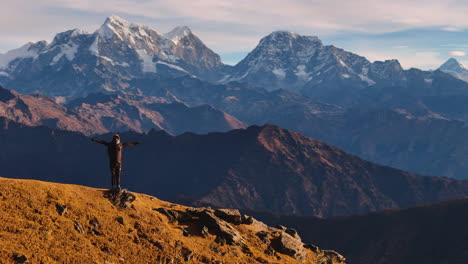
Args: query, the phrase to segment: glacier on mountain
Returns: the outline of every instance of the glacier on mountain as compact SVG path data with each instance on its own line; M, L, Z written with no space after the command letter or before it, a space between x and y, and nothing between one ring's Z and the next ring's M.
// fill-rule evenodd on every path
M35 50L31 49L31 45L34 43L30 42L18 48L11 50L6 53L2 54L0 54L0 69L7 69L9 64L16 59L27 58L35 58L38 56L38 52Z

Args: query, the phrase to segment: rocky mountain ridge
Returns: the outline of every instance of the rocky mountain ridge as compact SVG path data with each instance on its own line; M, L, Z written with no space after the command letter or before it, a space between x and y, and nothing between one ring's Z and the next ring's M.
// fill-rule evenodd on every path
M311 215L326 217L363 213L391 208L401 208L419 204L462 197L468 194L468 182L438 177L425 177L367 162L320 141L274 126L268 125L260 127L256 126L224 133L210 133L206 135L187 133L174 137L162 131L151 131L147 134L121 133L122 141L135 141L143 144L125 149L122 183L130 189L154 195L170 201L198 201L218 207L244 209L284 214ZM5 176L21 178L31 177L35 179L92 186L108 186L108 163L105 148L92 142L82 134L48 129L44 127L28 127L3 119L0 131L0 165ZM106 134L101 139L109 140L113 134Z
M107 132L134 131L142 133L152 129L163 130L173 134L179 134L189 131L201 133L207 133L213 131L224 131L246 127L246 125L232 116L209 105L201 105L194 107L189 107L180 102L163 100L156 98L122 94L92 94L82 99L76 99L65 105L60 105L51 99L40 95L23 95L11 90L7 90L0 86L0 116L31 126L43 125L53 128L80 132L87 135L107 133Z

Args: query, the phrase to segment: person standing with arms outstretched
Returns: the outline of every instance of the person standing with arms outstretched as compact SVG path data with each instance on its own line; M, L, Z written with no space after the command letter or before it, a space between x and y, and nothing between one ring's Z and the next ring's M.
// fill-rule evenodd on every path
M112 178L112 190L116 189L120 190L121 188L120 184L120 180L122 164L122 153L123 147L132 146L138 145L138 142L132 142L120 143L120 137L118 134L114 134L113 138L111 142L107 142L99 139L93 138L91 140L98 143L105 145L107 148L109 159L109 164L111 172Z

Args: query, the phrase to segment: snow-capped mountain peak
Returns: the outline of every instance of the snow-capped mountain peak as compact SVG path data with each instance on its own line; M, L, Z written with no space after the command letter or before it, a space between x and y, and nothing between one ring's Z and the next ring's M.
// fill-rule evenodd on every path
M299 91L306 93L315 89L314 87L325 87L324 83L332 83L332 87L344 86L348 87L352 86L359 89L375 85L379 80L404 82L403 70L398 60L393 60L372 63L363 57L330 45L324 45L318 37L302 35L287 31L275 31L263 38L252 52L234 67L233 74L222 81L248 81L272 90L280 88Z
M165 35L160 34L150 27L128 21L118 16L109 16L96 31L90 33L77 29L70 30L56 34L52 42L48 45L45 41L34 43L29 43L19 48L0 55L0 82L4 83L23 78L34 78L31 76L53 75L55 79L53 83L44 82L28 88L22 92L43 92L48 95L52 95L50 87L60 83L59 93L54 92L52 96L76 97L86 95L91 92L113 91L124 89L127 84L118 80L123 79L127 80L149 75L156 75L179 76L186 75L210 78L216 80L219 76L215 69L224 67L218 55L205 46L201 40L193 34L188 27L178 27ZM86 83L75 84L73 78L65 79L63 72L67 72L68 76L86 79L99 84L89 89ZM24 72L30 73L25 77Z
M130 22L118 16L114 15L107 18L104 23L96 32L104 39L110 39L115 35L121 40L127 39L132 40L135 36L140 37L148 37L148 31L156 32L145 26L136 23Z
M439 67L439 70L447 73L457 78L465 81L468 82L468 70L464 65L454 58L450 58L444 63Z
M464 65L454 58L451 58L449 59L439 67L439 70L445 71L449 71L462 72L467 71L467 69Z
M170 40L176 45L177 45L179 41L183 38L192 34L192 32L190 28L186 26L178 26L169 32L163 35L166 38Z
M274 40L289 39L293 39L304 38L309 40L310 41L314 41L321 42L321 40L316 36L306 36L298 34L293 32L281 30L277 30L279 31L275 31L266 36L264 39Z

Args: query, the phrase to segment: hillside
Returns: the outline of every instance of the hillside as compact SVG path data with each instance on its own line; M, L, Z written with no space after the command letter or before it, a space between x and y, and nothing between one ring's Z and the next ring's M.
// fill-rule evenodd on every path
M246 125L232 116L209 105L202 105L191 107L176 101L169 101L158 98L133 95L113 94L93 94L81 99L77 99L62 105L47 97L38 95L25 95L0 87L0 116L7 118L26 125L33 126L43 125L53 128L71 131L77 131L87 135L100 134L110 132L128 131L145 132L151 129L165 130L172 134L179 134L189 131L200 133L205 133L215 131L224 131L246 127Z
M312 241L322 248L331 245L338 251L347 257L347 262L353 264L371 263L376 264L385 264L389 263L408 264L420 263L431 264L439 264L443 263L458 264L466 263L468 256L467 236L468 232L466 225L468 218L468 198L465 198L404 209L389 210L370 214L336 218L327 220L310 217L273 216L264 214L253 216L260 217L268 224L281 223L297 229L302 235L304 241Z
M284 214L311 215L326 217L364 213L390 208L399 208L462 197L468 194L468 182L438 177L424 177L365 161L320 141L275 126L267 125L262 127L256 126L223 133L211 133L204 135L188 133L175 137L161 131L151 131L147 134L127 133L121 134L122 141L137 141L143 144L124 150L122 185L134 190L158 196L162 199L174 201L197 201L220 207L235 208ZM23 126L4 119L0 131L0 165L2 169L2 176L16 178L27 178L100 187L107 187L109 183L107 154L104 147L91 141L81 134L38 127ZM105 140L110 140L110 134L100 137Z
M137 199L126 208L116 206L105 198L106 190L74 185L68 185L46 182L0 178L0 255L1 263L108 263L277 263L337 263L343 257L332 251L323 251L311 245L303 245L298 235L294 230L285 228L272 228L244 215L236 214L236 210L212 210L204 208L190 208L162 201L154 197L142 194L134 194Z

